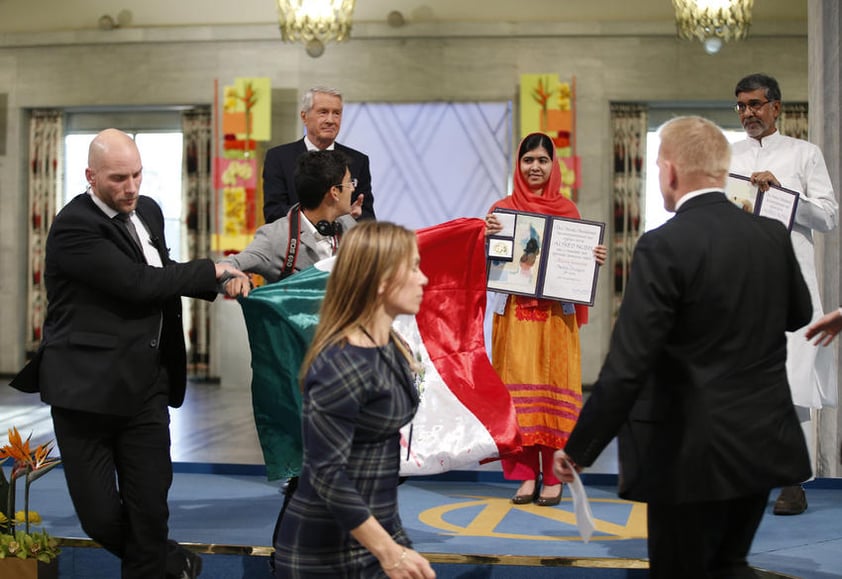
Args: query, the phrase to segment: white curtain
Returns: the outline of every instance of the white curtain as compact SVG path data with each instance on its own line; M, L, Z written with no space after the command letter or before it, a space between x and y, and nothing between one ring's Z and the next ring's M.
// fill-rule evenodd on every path
M511 121L512 111L510 102L472 102L446 103L426 102L422 103L345 103L339 142L365 152L370 158L375 211L378 219L396 222L413 229L426 227L462 217L482 217L493 203L509 194L509 178L513 162Z
M780 116L778 122L778 127L781 134L795 138L804 140L808 140L808 107L806 103L783 103Z
M211 165L212 157L212 117L210 109L204 107L185 112L182 117L182 125L184 149L183 188L185 213L186 247L185 260L205 258L211 254L211 246L213 193ZM198 299L189 299L185 317L188 322L188 374L200 378L209 378L210 336L210 302Z
M31 113L29 133L29 169L28 192L29 211L28 234L27 332L26 337L26 350L28 355L33 354L40 344L42 328L47 306L46 290L44 282L45 249L47 236L55 215L60 186L59 178L62 164L62 146L63 134L62 112L53 110L36 110Z
M612 104L611 109L611 120L613 131L614 162L612 200L614 206L612 256L614 276L614 292L613 317L617 315L629 274L634 247L641 233L641 208L645 192L645 161L647 126L647 106L638 104Z

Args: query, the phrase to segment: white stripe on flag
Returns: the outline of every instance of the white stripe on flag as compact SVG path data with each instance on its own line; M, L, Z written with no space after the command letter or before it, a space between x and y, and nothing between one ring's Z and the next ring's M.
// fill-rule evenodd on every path
M462 404L444 382L429 356L414 316L399 316L395 321L393 327L406 341L423 366L423 379L420 386L420 406L412 424L412 434L408 461L406 447L411 425L404 426L401 431L402 450L400 468L400 474L404 476L437 474L455 469L478 466L480 461L498 456L497 445L486 428L469 409Z

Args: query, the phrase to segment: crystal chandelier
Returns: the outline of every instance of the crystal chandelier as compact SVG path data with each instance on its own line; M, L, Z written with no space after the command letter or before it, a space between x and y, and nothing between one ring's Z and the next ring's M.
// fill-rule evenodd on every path
M751 11L755 0L673 0L676 16L676 23L679 37L687 40L698 39L703 43L706 51L710 54L714 54L720 50L723 41L738 40L746 38L751 21Z
M301 41L305 44L307 53L314 58L320 56L324 51L326 43L330 41L344 41L349 36L355 0L277 0L280 28L283 40L287 42Z

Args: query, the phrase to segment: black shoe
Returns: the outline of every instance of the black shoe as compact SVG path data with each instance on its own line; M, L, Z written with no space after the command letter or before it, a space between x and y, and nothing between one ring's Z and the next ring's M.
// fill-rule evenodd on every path
M167 568L166 579L194 579L198 577L202 570L203 561L199 555L177 543L169 539L168 543Z
M201 574L203 563L202 558L198 555L189 550L185 550L186 555L185 562L185 567L182 572L180 579L196 579Z
M549 497L539 496L535 501L536 506L545 507L555 506L560 503L564 486L565 485L561 484L557 495Z
M540 487L537 480L535 481L535 485L533 493L528 494L516 494L512 497L511 502L516 505L520 505L529 504L535 501L539 495L539 491Z
M808 506L804 489L799 485L783 487L778 497L775 502L773 510L773 515L797 515L802 513L806 510Z

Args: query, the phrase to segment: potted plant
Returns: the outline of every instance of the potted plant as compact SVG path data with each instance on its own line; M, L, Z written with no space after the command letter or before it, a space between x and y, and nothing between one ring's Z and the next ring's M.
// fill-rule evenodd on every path
M30 487L33 482L57 466L60 461L49 456L53 447L53 441L37 446L34 450L30 449L30 436L24 442L16 428L8 430L8 443L0 448L0 465L12 458L12 468L8 480L4 470L0 467L0 579L57 578L57 557L59 553L58 542L44 530L33 530L30 525L41 523L41 517L29 508ZM15 511L16 484L19 479L24 479L24 508L20 511Z

